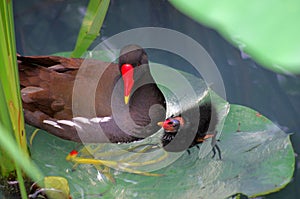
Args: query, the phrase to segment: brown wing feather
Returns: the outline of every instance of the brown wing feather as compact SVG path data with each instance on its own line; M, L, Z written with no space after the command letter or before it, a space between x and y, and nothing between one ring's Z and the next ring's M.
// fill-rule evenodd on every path
M18 63L22 100L26 122L39 128L47 129L50 132L54 134L61 134L60 129L49 129L51 126L43 124L43 120L53 120L64 119L69 120L73 117L72 106L72 97L75 78L77 78L78 69L82 66L84 59L79 59L67 58L56 56L18 56ZM89 73L84 73L84 77L88 82L93 81L89 75L90 74L94 78L98 78L99 82L96 92L96 108L98 116L106 116L111 114L110 102L110 98L114 82L119 75L118 64L107 63L97 60L89 60L84 62L90 71ZM71 132L76 129L72 127L67 135L61 135L59 136L68 139L74 136L75 132ZM95 70L99 71L99 67L104 72L100 79L93 74L94 69Z

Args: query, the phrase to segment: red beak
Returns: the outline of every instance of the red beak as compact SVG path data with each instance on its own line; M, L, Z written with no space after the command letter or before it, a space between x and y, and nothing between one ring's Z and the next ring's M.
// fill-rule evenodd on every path
M172 125L168 124L170 120L168 119L162 122L158 122L157 125L162 127L165 131L172 131L170 132L174 131L174 127Z
M124 83L124 100L125 104L128 104L129 100L129 99L134 82L133 76L134 74L134 70L132 65L130 64L123 64L121 67L121 72Z

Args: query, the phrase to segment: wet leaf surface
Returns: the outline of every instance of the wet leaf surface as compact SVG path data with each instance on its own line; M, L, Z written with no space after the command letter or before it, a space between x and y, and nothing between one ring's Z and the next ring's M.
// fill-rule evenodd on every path
M83 148L79 144L59 139L42 131L37 134L31 147L31 153L34 160L46 175L64 176L69 181L72 198L95 198L99 197L108 198L225 198L237 193L241 193L251 196L261 195L276 191L284 187L291 179L293 175L295 158L289 135L280 130L276 125L255 110L239 105L230 105L224 100L212 93L217 105L220 121L217 135L220 140L218 144L222 151L222 159L212 158L211 145L210 141L205 142L200 146L200 150L195 147L190 149L190 155L185 151L181 153L168 153L167 157L161 161L144 166L138 166L130 167L130 163L127 167L164 175L159 177L139 175L120 171L121 167L110 170L110 174L116 182L111 181L107 176L95 169L93 165L80 165L72 172L72 162L67 162L65 158L71 150ZM132 153L126 153L115 159L115 155L107 156L109 150L115 151L141 146L139 149L148 144L158 144L162 131L158 133L144 140L129 144L103 144L102 151L97 152L97 159L114 160L118 161L129 159L143 162L151 160L163 151L160 147L154 148L148 153L144 153L134 158ZM203 82L194 76L185 73L181 73L192 85L199 103L205 98L203 86ZM167 115L179 112L177 104L164 88L161 88L167 96L168 106ZM187 108L191 98L184 98L185 102L181 108ZM34 129L27 125L28 136ZM158 82L160 77L154 72L153 74ZM179 86L175 89L186 89Z

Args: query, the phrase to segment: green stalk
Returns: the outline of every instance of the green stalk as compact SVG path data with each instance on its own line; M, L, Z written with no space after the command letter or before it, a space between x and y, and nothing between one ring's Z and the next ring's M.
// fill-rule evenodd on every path
M20 167L16 164L16 167L17 179L19 183L19 185L21 196L22 199L28 199L27 193L24 180L22 175L22 171Z
M109 6L110 0L90 0L89 4L87 8L86 14L82 23L82 24L77 40L75 48L72 53L70 57L81 57L83 53L87 51L88 47L92 44L92 42L101 34L99 33L106 15Z
M8 108L7 108L5 99L4 98L4 92L2 87L2 83L0 81L0 109L1 107L0 116L0 124L1 124L6 127L8 133L9 132L13 132L11 122L9 116ZM6 152L0 148L0 163L1 175L3 176L7 176L12 172L15 170L15 166L13 162ZM4 134L3 136L5 140L5 138L11 136L11 134L5 134L4 132L0 132Z
M31 179L35 181L39 181L44 177L43 175L38 168L25 153L26 152L22 151L18 146L17 148L16 142L12 136L5 137L8 133L4 127L0 124L0 142L1 150L6 152L15 164L19 166Z
M0 63L1 75L0 73L1 82L5 94L5 98L8 108L11 122L14 134L18 144L20 148L28 154L27 149L26 137L25 135L24 120L22 112L22 107L20 91L18 71L17 65L16 54L15 34L14 31L13 19L12 2L10 1L1 1L1 22L0 26L1 49L0 53L2 57Z
M32 164L30 160L27 145L21 99L18 70L16 56L16 47L13 20L12 1L0 1L0 12L1 14L0 25L0 101L0 162L1 174L4 178L10 175L17 175L16 177L18 181L22 198L27 199L27 195L23 177L23 170L34 180L38 180L41 176L40 173Z
M44 176L32 162L29 157L27 146L22 108L19 80L18 70L17 66L14 27L13 21L12 2L8 0L9 1L0 1L0 72L0 140L0 163L1 175L4 177L16 173L20 188L22 199L27 198L26 190L22 173L23 170L32 180L38 181ZM74 57L79 57L83 54L98 35L106 14L110 0L91 0L88 7L87 12L80 31L75 49L72 55Z

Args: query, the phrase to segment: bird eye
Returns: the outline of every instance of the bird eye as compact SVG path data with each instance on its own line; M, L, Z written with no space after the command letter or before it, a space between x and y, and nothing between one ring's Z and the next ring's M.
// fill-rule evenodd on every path
M173 123L174 122L170 121L166 124L170 125L173 124Z
M173 127L179 127L180 126L180 122L177 120L173 120L172 123Z

